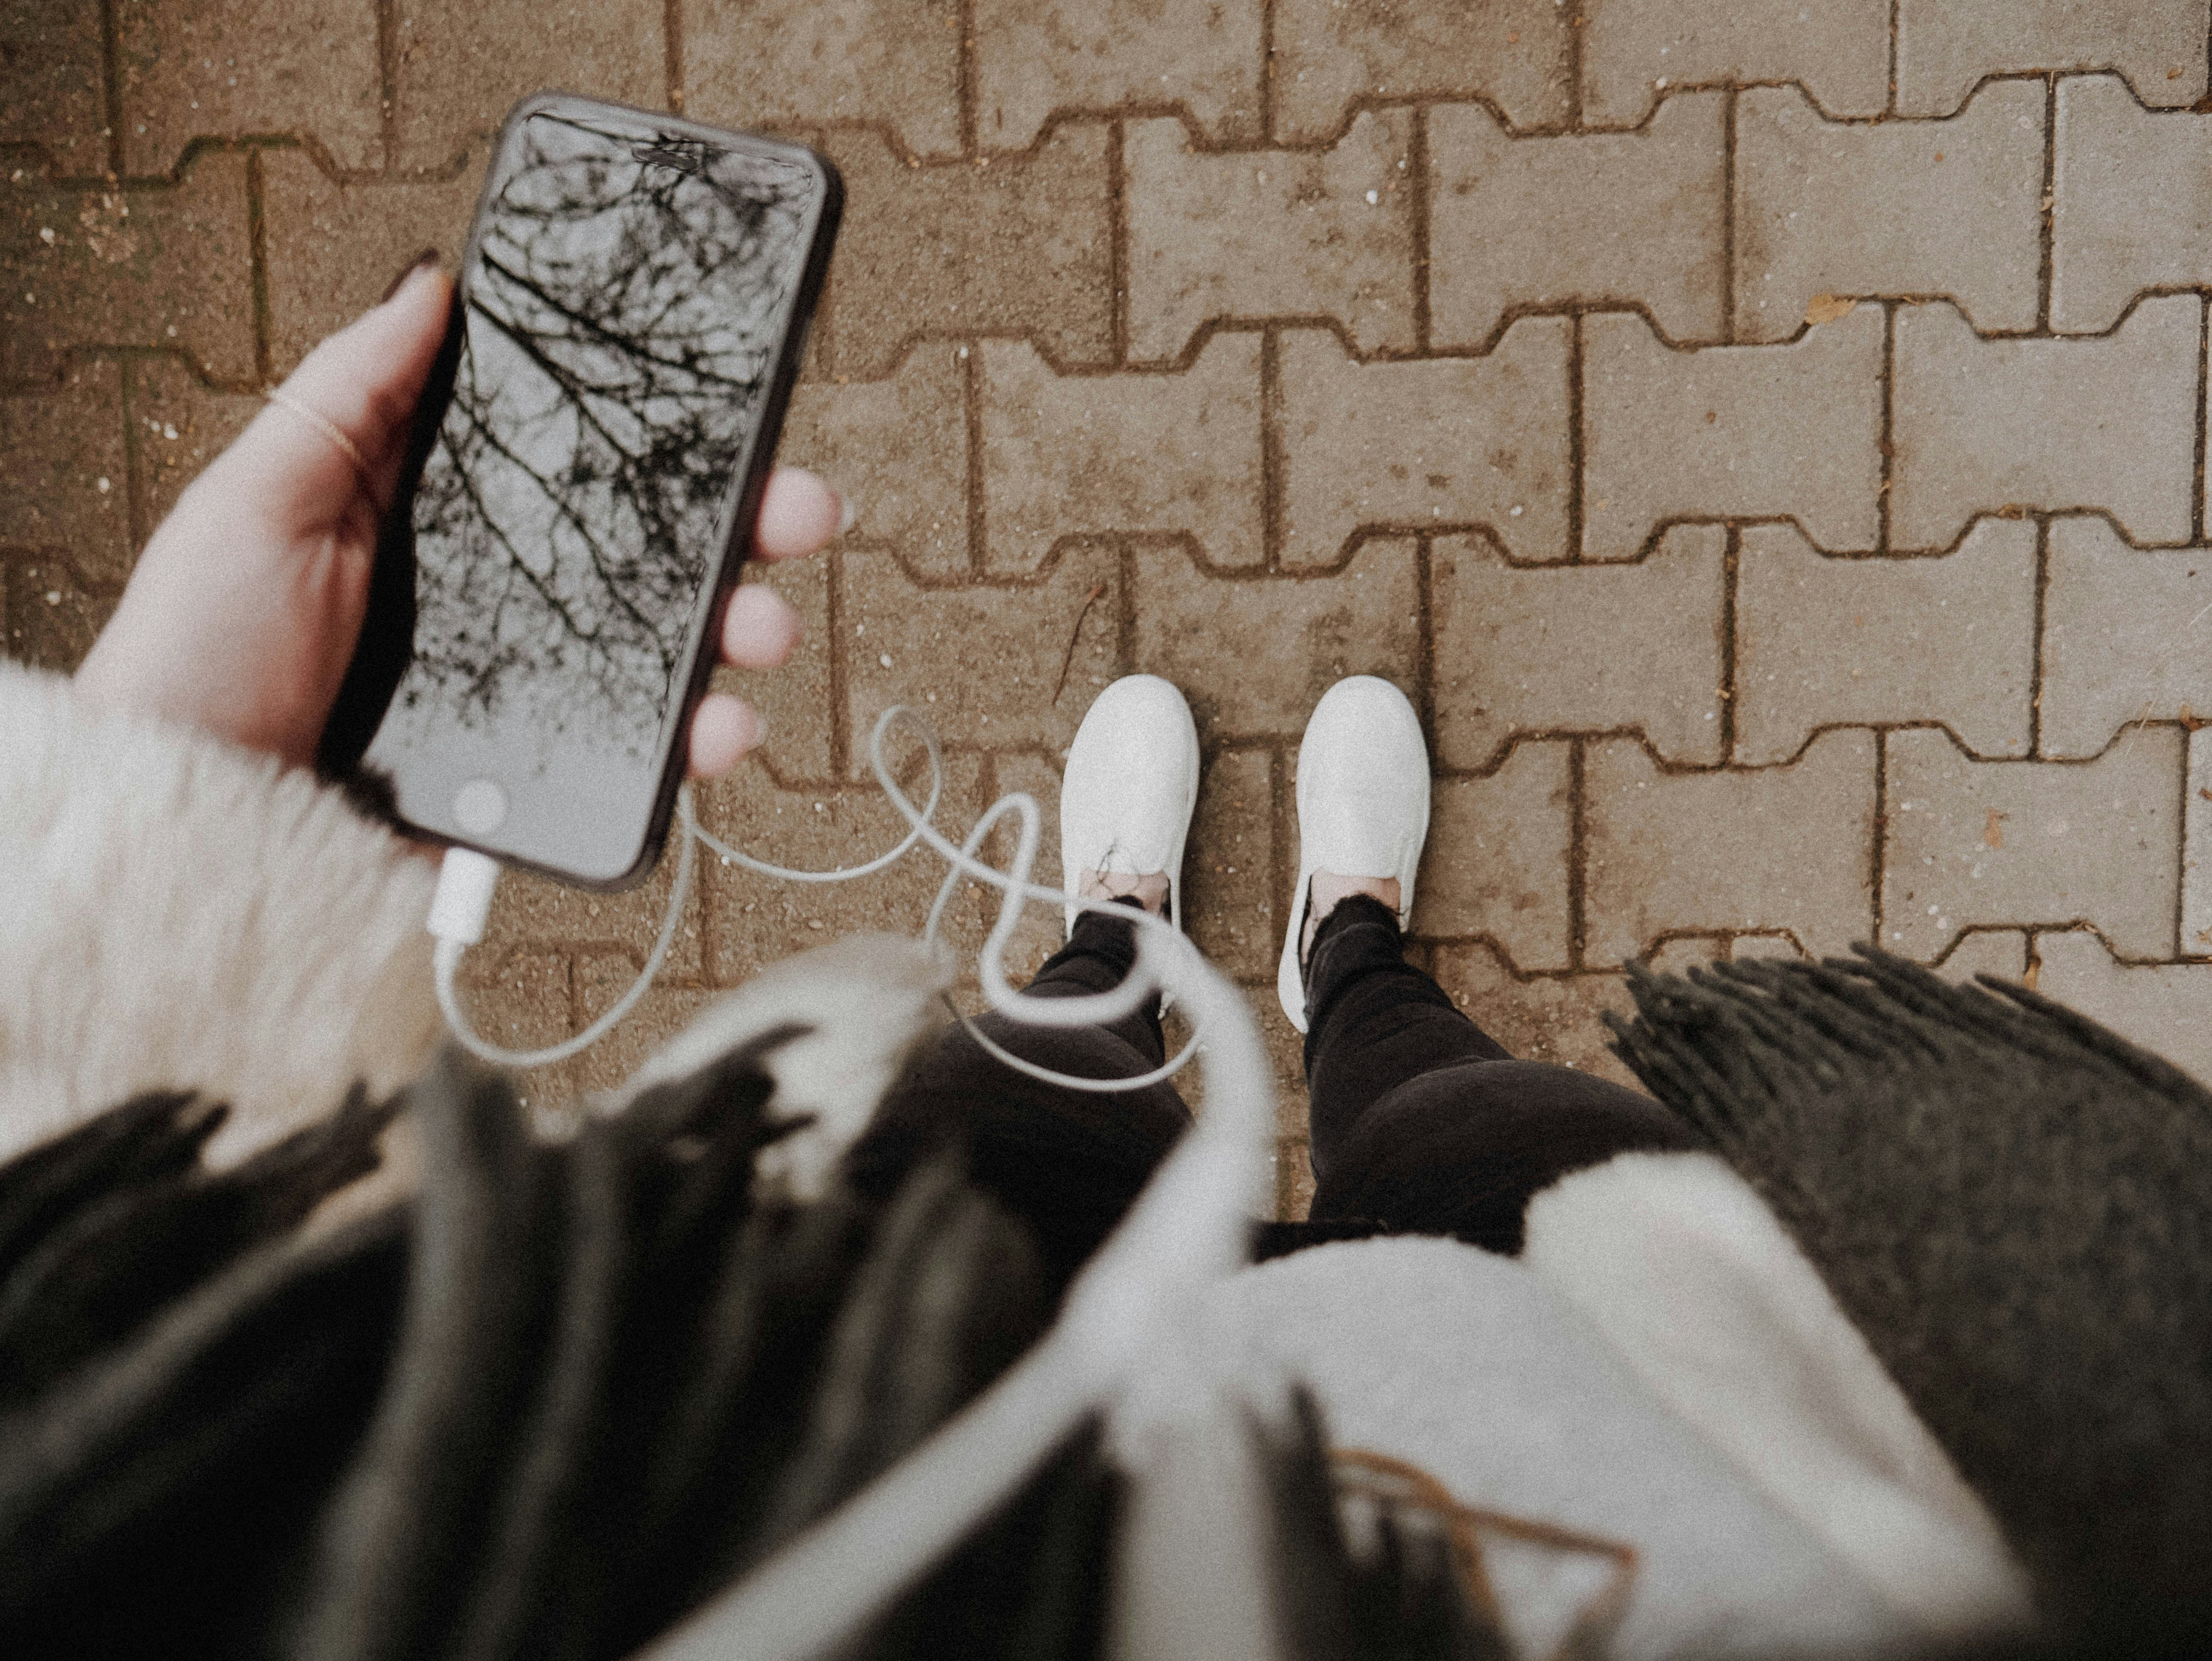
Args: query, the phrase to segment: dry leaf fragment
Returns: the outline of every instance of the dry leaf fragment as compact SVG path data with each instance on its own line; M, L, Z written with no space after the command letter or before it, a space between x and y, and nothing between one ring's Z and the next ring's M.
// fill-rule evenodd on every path
M1986 846L1992 849L2002 849L2003 846L2002 822L2009 816L1994 809L1990 809L1987 812L1984 841Z
M1846 315L1855 307L1856 301L1826 292L1814 296L1807 306L1806 323L1815 326L1836 320Z

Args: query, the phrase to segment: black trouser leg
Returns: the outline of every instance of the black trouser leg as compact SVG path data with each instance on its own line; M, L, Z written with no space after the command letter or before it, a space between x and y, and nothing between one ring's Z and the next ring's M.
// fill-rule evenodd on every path
M1003 1064L956 1025L942 1035L886 1098L870 1128L847 1155L847 1177L862 1192L886 1196L921 1158L948 1145L963 1147L972 1178L1032 1228L1059 1289L1106 1238L1191 1122L1188 1109L1170 1083L1110 1094L1079 1092L1036 1080ZM1042 1029L987 1013L976 1024L994 1043L1036 1065L1083 1078L1127 1077L1151 1071L1165 1059L1157 996L1112 1025ZM1025 990L1045 998L1108 991L1125 977L1135 958L1134 925L1118 918L1085 911L1066 946L1046 963Z
M1318 928L1307 972L1311 1153L1318 1185L1310 1214L1316 1223L1370 1220L1389 1232L1447 1234L1510 1255L1521 1250L1527 1201L1562 1176L1632 1149L1686 1149L1703 1145L1690 1129L1650 1097L1568 1068L1515 1060L1465 1016L1429 977L1405 963L1395 913L1372 897L1356 896L1341 903Z

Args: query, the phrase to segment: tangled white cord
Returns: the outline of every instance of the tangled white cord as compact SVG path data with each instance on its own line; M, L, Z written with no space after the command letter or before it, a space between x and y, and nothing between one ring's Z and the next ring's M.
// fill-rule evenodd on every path
M1077 1276L1048 1335L920 1446L739 1582L719 1593L645 1652L645 1661L799 1661L834 1652L1014 1491L1087 1415L1103 1410L1118 1434L1140 1444L1156 1400L1127 1395L1130 1382L1149 1365L1148 1347L1191 1317L1207 1284L1244 1262L1246 1220L1261 1192L1274 1111L1272 1072L1245 997L1165 921L1121 907L1111 910L1138 925L1136 962L1120 986L1106 993L1049 1000L1018 993L1004 976L1003 952L1028 903L1064 906L1071 897L1028 880L1040 840L1042 812L1026 794L1001 797L957 847L932 824L944 773L934 735L912 712L895 707L878 719L869 745L875 776L910 829L896 848L863 866L824 873L791 871L752 859L698 828L687 791L678 797L684 837L667 916L643 972L622 1001L568 1043L539 1052L504 1051L470 1031L453 987L461 952L481 936L498 868L482 855L450 853L432 913L441 1004L461 1043L495 1062L527 1065L576 1053L628 1013L665 959L690 880L696 841L745 868L791 881L844 881L882 869L924 842L951 867L930 911L924 937L934 942L947 901L963 877L1002 891L1001 909L979 957L979 980L992 1007L1031 1025L1072 1026L1110 1022L1133 1011L1156 989L1177 997L1204 1039L1207 1109L1149 1181L1118 1227ZM917 808L893 779L884 752L888 730L902 718L912 723L930 754L933 782L927 806ZM1200 1050L1197 1037L1170 1063L1139 1077L1106 1080L1064 1077L1008 1054L968 1025L968 1031L1005 1063L1035 1078L1083 1091L1131 1090L1170 1075ZM975 857L984 838L1010 813L1020 822L1015 857L1004 873ZM1105 910L1102 904L1077 898L1079 910Z
M936 946L945 909L964 879L1004 891L996 921L978 956L978 976L991 1007L1023 1024L1060 1028L1103 1025L1122 1018L1175 979L1177 953L1195 960L1196 952L1176 928L1150 914L1076 897L1030 880L1041 836L1042 812L1034 797L1012 792L994 802L957 847L933 824L942 794L945 772L938 739L925 721L903 705L884 710L870 737L870 759L877 781L910 829L893 849L860 865L821 872L793 869L758 860L715 837L698 824L688 784L678 792L678 861L661 927L641 971L620 1000L583 1030L562 1043L529 1051L501 1048L477 1034L460 1005L457 970L466 947L481 940L499 870L496 861L470 849L448 850L429 916L438 1003L454 1038L478 1058L505 1067L538 1067L566 1060L594 1044L635 1008L666 961L693 879L698 843L726 862L781 881L838 884L878 873L926 843L950 867L927 916L923 939ZM1040 999L1015 990L1004 973L1004 952L1028 904L1107 912L1138 924L1138 957L1131 973L1112 991L1068 998ZM1203 1037L1202 1023L1178 1055L1146 1074L1113 1079L1083 1078L1044 1068L1006 1050L955 1008L951 1013L979 1046L1012 1069L1041 1081L1081 1092L1109 1094L1145 1087L1174 1076L1198 1053ZM886 756L888 733L902 720L916 733L928 756L931 780L927 803L918 809L896 782ZM978 858L975 850L1010 813L1019 819L1016 853L1008 870L1001 871Z

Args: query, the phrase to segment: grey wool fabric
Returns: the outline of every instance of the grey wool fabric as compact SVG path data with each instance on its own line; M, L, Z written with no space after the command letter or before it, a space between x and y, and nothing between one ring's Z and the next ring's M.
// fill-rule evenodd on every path
M2027 989L1987 980L1986 989L1952 987L1917 966L1863 946L1857 960L1744 962L1693 970L1688 981L1632 970L1636 1019L1613 1021L1617 1050L1655 1094L1705 1133L1783 1220L1911 1402L2002 1523L2057 1630L2167 1643L2212 1629L2212 1096L2172 1067Z

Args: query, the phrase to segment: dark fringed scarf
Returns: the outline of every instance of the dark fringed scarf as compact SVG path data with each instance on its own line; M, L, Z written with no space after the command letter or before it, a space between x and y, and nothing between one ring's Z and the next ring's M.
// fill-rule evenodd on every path
M1859 960L1734 962L1676 979L1632 970L1636 1019L1612 1019L1618 1052L1658 1098L1699 1129L1775 1210L2019 1551L2054 1627L2100 1646L2178 1647L2212 1632L2212 1096L2174 1068L2027 989L1984 980L1989 990L1953 987L1918 967L1863 946Z
M221 1175L198 1163L222 1110L182 1095L145 1096L0 1169L0 1629L9 1657L294 1657L336 1661L544 1657L605 1661L633 1652L892 1465L989 1384L1047 1329L1057 1292L1025 1230L966 1177L956 1153L919 1163L880 1204L838 1187L811 1204L756 1197L754 1156L798 1123L769 1116L766 1057L788 1034L775 1031L554 1145L531 1138L510 1082L449 1054L398 1102L352 1101L335 1117ZM1122 1500L1094 1421L841 1655L1047 1661L1100 1654ZM1462 1598L1451 1561L1432 1536L1384 1523L1379 1561L1351 1552L1334 1515L1324 1432L1309 1406L1286 1427L1249 1426L1273 1511L1274 1582L1293 1657L1503 1655L1495 1625ZM319 1201L376 1165L376 1138L397 1110L416 1120L424 1178L415 1198L319 1238L298 1229Z

